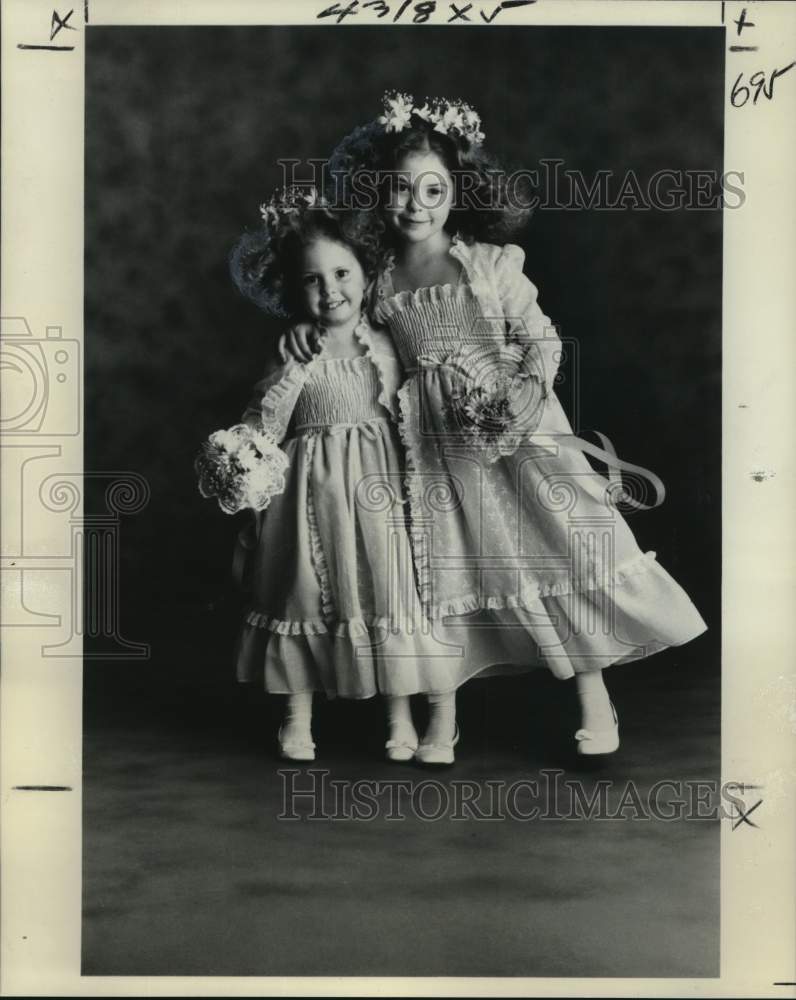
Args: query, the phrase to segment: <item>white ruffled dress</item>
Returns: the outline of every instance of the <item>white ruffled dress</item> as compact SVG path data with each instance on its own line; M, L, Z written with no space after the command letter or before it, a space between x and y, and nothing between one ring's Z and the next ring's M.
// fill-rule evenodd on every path
M395 293L388 267L376 286L375 319L387 325L408 377L398 393L416 566L424 609L431 620L443 624L446 641L460 642L465 651L458 668L459 683L491 664L547 667L559 678L646 656L697 637L707 626L686 593L658 562L654 551L642 552L616 504L612 483L593 469L583 454L589 444L575 436L553 388L561 357L562 341L538 306L536 288L523 273L524 253L518 246L467 245L456 238L449 253L461 265L460 283ZM504 365L508 355L532 389L527 432L498 459L451 419L457 370L473 362L467 351L479 351L477 366Z
M263 425L280 443L289 460L284 492L273 498L268 509L255 515L245 574L252 601L237 644L237 674L240 681L262 681L267 692L285 694L322 690L331 697L368 698L378 693L397 695L450 690L455 684L449 652L435 637L421 610L410 547L403 492L405 470L397 423L396 392L403 374L389 338L362 321L355 332L366 353L351 359L327 359L322 355L307 364L289 363L258 385L256 401L243 418Z

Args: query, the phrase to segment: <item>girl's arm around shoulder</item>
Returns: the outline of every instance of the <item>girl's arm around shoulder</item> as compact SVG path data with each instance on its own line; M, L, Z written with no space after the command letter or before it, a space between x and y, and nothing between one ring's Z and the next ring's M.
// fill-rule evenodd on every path
M321 351L320 335L316 326L308 322L296 322L281 335L278 344L278 354L283 361L294 360L300 362L309 362Z

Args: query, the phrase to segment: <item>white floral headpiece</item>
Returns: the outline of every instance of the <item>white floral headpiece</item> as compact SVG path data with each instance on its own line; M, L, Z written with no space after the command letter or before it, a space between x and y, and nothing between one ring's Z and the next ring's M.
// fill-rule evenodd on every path
M285 189L276 191L268 202L260 205L260 212L264 220L269 227L278 227L286 217L300 213L308 209L328 207L328 202L313 186L303 187L296 185Z
M384 114L377 119L384 127L386 132L400 132L410 126L413 114L432 125L434 130L443 134L464 139L475 145L480 145L485 140L485 134L480 130L481 122L479 115L470 105L462 101L450 101L444 98L427 98L422 106L415 104L411 94L388 91L383 98Z

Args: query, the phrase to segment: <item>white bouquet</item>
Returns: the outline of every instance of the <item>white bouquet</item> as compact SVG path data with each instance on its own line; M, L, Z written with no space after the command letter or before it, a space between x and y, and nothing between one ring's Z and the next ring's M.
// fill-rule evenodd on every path
M284 491L288 459L272 436L244 424L238 424L226 430L215 431L204 444L194 464L199 478L199 492L206 498L216 497L222 510L230 515L244 509L265 510L273 497Z

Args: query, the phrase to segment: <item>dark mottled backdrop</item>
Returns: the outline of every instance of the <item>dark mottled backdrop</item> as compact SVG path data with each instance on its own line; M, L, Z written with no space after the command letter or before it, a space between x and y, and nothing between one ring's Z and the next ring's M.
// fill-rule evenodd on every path
M537 167L540 158L557 158L591 178L596 170L636 171L643 181L660 168L722 170L722 35L710 29L362 28L343 28L91 28L86 69L86 465L90 470L131 469L145 475L153 489L149 507L124 524L123 614L128 634L156 643L163 630L190 627L190 639L217 632L212 618L228 596L226 576L235 524L197 494L191 462L198 444L209 432L236 420L276 333L276 326L239 297L228 276L225 255L241 230L258 221L258 205L281 179L275 159L323 157L346 130L376 115L386 87L462 96L480 109L491 149L511 162ZM657 470L670 491L664 508L632 519L637 535L688 588L708 618L718 611L719 541L721 212L681 211L539 211L522 239L544 311L580 344L581 426L607 432L623 457Z

